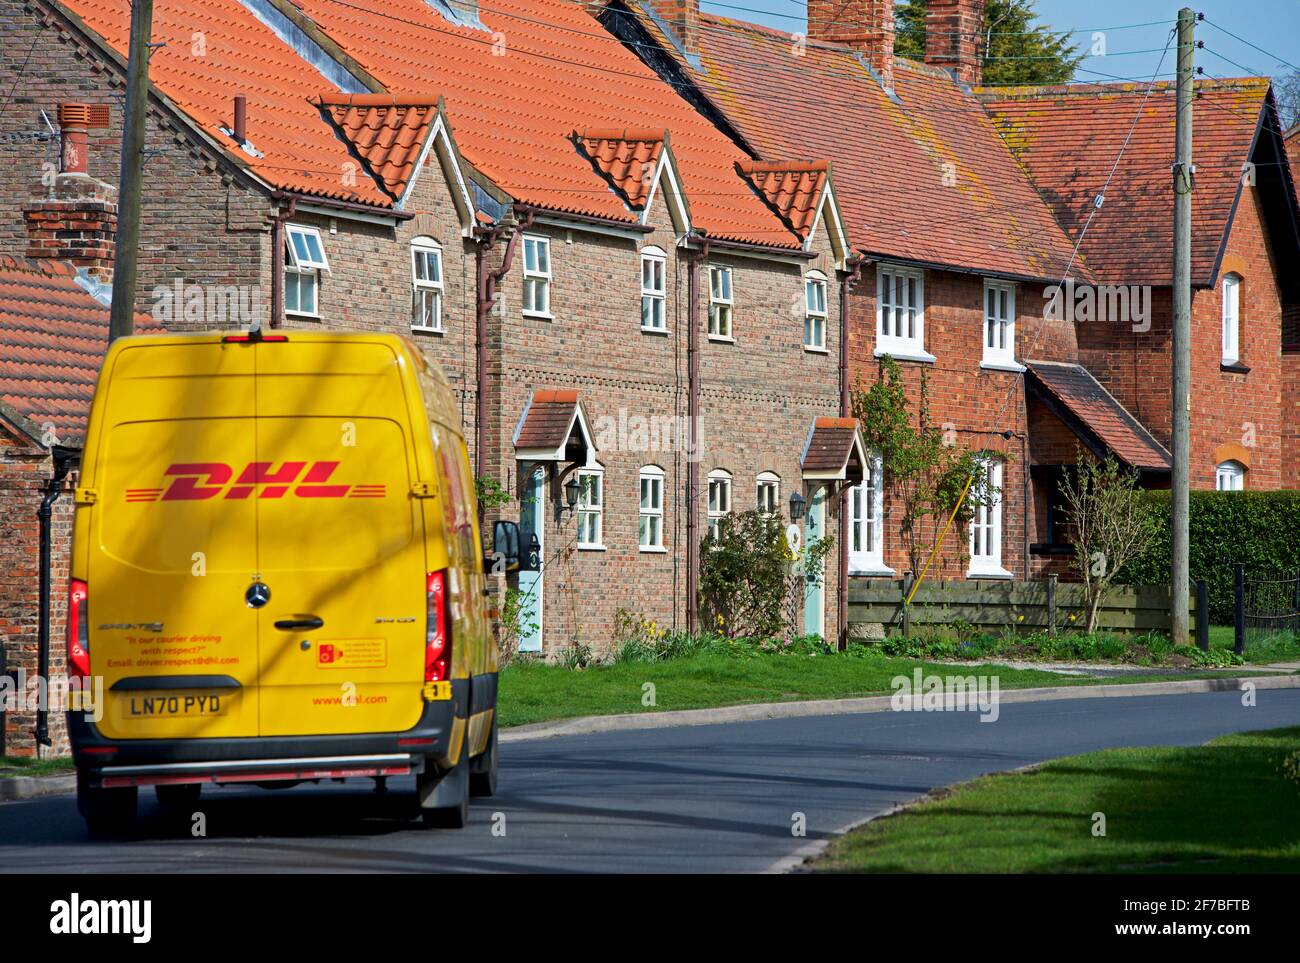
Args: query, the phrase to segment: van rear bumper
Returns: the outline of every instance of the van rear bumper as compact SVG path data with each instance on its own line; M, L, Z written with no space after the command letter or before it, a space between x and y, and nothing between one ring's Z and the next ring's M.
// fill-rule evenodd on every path
M399 775L422 772L427 758L447 755L459 698L452 700L426 703L421 718L413 728L402 732L307 736L216 739L116 740L105 738L82 712L68 712L67 722L74 763L93 785L106 786L283 780Z

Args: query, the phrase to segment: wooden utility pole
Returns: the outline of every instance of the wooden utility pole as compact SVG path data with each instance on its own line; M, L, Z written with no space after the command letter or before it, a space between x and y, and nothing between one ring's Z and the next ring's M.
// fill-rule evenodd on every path
M137 279L145 132L148 96L148 66L151 52L152 0L132 0L126 91L118 200L118 213L109 337L110 341L132 333Z
M1190 425L1191 273L1191 218L1195 168L1193 164L1193 66L1195 13L1189 8L1184 8L1178 13L1177 34L1176 160L1173 168L1174 214L1172 353L1172 494L1170 587L1171 591L1171 634L1174 645L1187 645L1189 640L1188 587L1190 583L1189 560Z

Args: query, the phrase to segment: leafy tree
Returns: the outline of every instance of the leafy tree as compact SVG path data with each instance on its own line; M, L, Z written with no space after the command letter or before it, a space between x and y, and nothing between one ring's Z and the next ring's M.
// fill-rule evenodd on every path
M955 438L930 422L928 373L922 368L916 422L912 424L906 386L897 362L887 356L881 359L877 380L865 391L859 382L853 393L853 410L860 423L864 442L881 460L884 471L884 485L891 516L897 519L912 574L918 576L969 481L981 468L978 454L956 447ZM984 485L971 485L954 518L954 530L962 534L973 518L976 507L999 498L1001 493Z
M768 638L778 635L784 627L789 568L794 559L787 542L784 523L780 516L749 511L725 516L719 520L716 531L707 533L702 541L699 596L705 629L733 638Z
M1155 539L1156 519L1143 490L1138 487L1136 472L1123 471L1111 456L1102 462L1081 453L1074 470L1063 475L1060 489L1074 537L1076 569L1083 582L1086 606L1086 633L1096 632L1099 609L1117 574L1127 563L1143 554Z
M1063 83L1072 79L1075 69L1084 57L1076 52L1068 32L1057 32L1037 21L1034 0L986 0L984 11L983 38L978 46L984 59L983 84L990 86L1022 85ZM897 27L895 49L896 55L923 61L925 50L926 0L905 0L896 9Z

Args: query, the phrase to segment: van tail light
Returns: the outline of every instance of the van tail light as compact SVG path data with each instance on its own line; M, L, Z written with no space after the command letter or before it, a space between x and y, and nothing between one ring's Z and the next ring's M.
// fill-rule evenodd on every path
M90 677L89 630L87 611L88 589L84 581L72 579L70 585L67 624L68 639L67 662L69 674L84 678Z
M446 569L427 574L427 610L425 672L425 682L433 682L448 680L451 674L452 638Z

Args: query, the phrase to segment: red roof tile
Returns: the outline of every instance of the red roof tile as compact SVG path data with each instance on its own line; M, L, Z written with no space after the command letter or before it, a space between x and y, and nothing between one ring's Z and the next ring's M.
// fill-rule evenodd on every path
M1146 83L985 89L979 92L1003 139L1026 170L1067 231L1077 237L1094 209L1095 198L1106 188L1106 200L1089 227L1081 248L1094 275L1117 283L1167 285L1172 282L1170 172L1174 159L1176 91L1170 83L1156 83L1148 99ZM1269 90L1268 79L1198 80L1194 114L1194 161L1198 167L1193 202L1192 276L1195 284L1210 284ZM1134 133L1116 169L1116 160L1131 128ZM1115 171L1108 188L1104 187L1113 167Z
M109 310L79 284L75 270L63 263L0 255L0 405L25 422L17 427L41 442L47 426L53 426L56 444L74 447L80 444L98 372L107 349ZM136 313L136 328L141 333L162 330L148 315Z
M395 97L389 94L336 94L319 94L311 98L331 119L341 135L395 200L403 196L438 113L438 98Z
M1029 384L1031 391L1035 389L1067 417L1065 421L1077 430L1082 427L1119 459L1133 468L1168 472L1172 465L1169 453L1082 365L1041 361L1025 361L1030 374Z
M1073 246L1000 140L979 102L942 71L900 58L896 63L894 100L888 96L849 47L801 39L789 33L708 14L700 14L700 68L691 65L650 18L638 13L640 24L761 158L772 161L797 157L826 158L834 165L836 194L853 247L867 255L1024 278L1060 280L1070 260ZM1086 277L1086 269L1075 264L1074 275Z
M647 203L668 135L664 129L627 129L587 128L573 133L574 141L596 169L622 195L633 210L642 211Z
M273 186L297 192L387 207L393 203L370 178L354 177L355 163L347 148L307 99L307 94L321 87L325 79L237 0L155 0L152 37L156 44L150 58L150 78L156 91L166 97L236 161ZM130 7L121 0L51 0L77 16L125 59L128 48ZM248 139L261 157L250 156L220 129L233 127L233 98L237 93L247 96ZM202 37L202 55L193 52Z
M788 162L743 161L737 163L737 169L753 186L801 239L806 239L812 230L818 214L818 207L829 177L829 165L826 161Z

